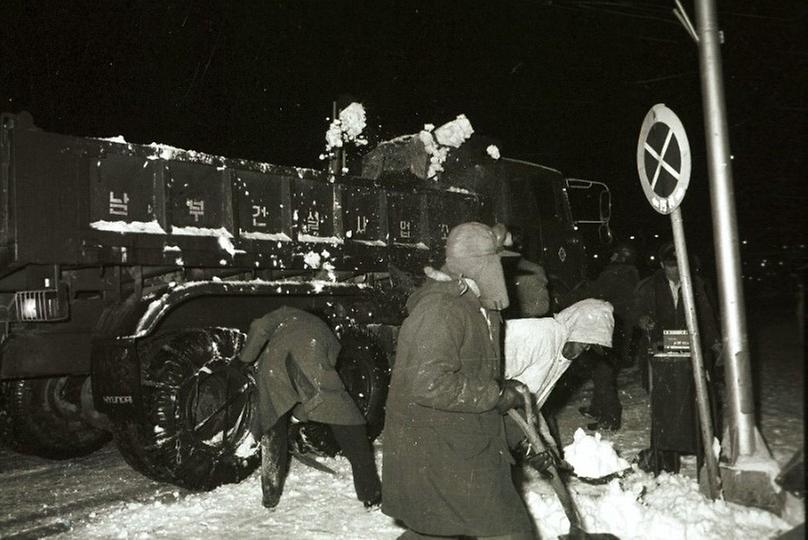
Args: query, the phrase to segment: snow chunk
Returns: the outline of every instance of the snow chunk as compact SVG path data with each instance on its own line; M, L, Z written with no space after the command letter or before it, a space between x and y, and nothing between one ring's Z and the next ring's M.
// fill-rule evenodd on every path
M366 145L368 140L361 135L366 125L366 112L363 105L357 102L353 102L340 111L337 118L333 119L329 126L325 136L326 144L326 153L319 155L320 159L325 159L334 158L334 148L341 148L347 143L352 143L358 146Z
M218 244L220 248L228 253L232 257L236 254L236 249L230 238L228 233L228 236L218 236Z
M601 441L601 434L596 432L594 436L588 435L579 427L574 434L574 442L564 448L564 456L566 461L573 466L575 473L581 477L598 478L629 468L629 463L624 459L619 457L613 447L613 442Z
M434 131L435 138L440 145L456 148L460 147L474 132L470 122L464 114L460 114L453 120L441 126Z
M248 432L234 452L236 456L244 459L249 458L256 454L258 450L258 442L254 438L251 432Z
M417 134L424 146L426 151L430 156L430 164L427 173L427 178L432 178L439 172L443 171L443 165L450 149L460 147L474 132L470 122L464 114L460 114L453 120L435 129L432 124L425 124L424 129Z
M321 262L321 256L313 251L308 251L304 256L304 265L310 268L316 269L320 268Z
M351 141L359 141L359 138L366 126L366 112L362 104L356 102L352 102L339 113L339 120L341 125L341 129L345 135L346 140Z

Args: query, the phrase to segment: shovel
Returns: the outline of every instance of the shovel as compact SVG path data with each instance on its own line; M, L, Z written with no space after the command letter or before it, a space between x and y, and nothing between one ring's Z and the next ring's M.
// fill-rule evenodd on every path
M558 537L563 540L593 539L598 540L619 540L617 536L607 533L589 533L584 530L582 521L573 501L570 493L555 464L551 462L548 468L552 476L550 483L561 503L570 524L569 533ZM535 427L535 420L532 409L530 394L524 392L526 418L523 418L514 408L508 411L509 416L517 423L537 452L547 451L547 449ZM545 422L542 417L542 425L549 432Z

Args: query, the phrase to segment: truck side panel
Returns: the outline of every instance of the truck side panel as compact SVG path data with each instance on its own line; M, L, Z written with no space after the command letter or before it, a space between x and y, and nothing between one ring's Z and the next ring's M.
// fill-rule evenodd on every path
M8 264L118 265L300 269L311 268L310 253L317 253L337 270L386 271L389 261L418 272L424 262L440 257L444 239L452 225L471 219L486 220L480 198L471 193L458 193L351 178L334 179L316 171L300 170L207 156L203 159L184 151L167 152L158 148L50 134L32 129L14 130L13 165L8 178L16 235L13 242L16 252Z

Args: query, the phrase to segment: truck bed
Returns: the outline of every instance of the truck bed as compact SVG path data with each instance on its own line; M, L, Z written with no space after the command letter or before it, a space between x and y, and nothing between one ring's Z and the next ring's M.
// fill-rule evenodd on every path
M391 265L416 270L441 256L443 242L451 227L474 216L483 221L490 211L475 193L439 189L428 182L371 180L354 177L330 177L326 172L222 157L155 144L140 145L118 140L95 139L53 134L38 129L22 115L3 115L0 137L0 276L27 264L54 264L72 266L122 265L288 269L332 267L336 270L384 271Z

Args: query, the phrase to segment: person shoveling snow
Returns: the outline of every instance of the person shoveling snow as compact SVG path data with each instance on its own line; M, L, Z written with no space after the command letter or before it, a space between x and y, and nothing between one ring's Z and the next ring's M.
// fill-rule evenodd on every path
M506 321L505 340L505 374L507 379L514 378L524 383L536 397L536 407L541 407L560 378L572 362L592 346L611 347L614 327L613 308L609 302L592 298L579 301L552 317L514 319Z
M535 398L536 407L541 408L555 385L572 362L592 346L611 347L614 327L613 308L609 302L593 299L585 299L563 310L552 318L511 320L506 322L505 349L505 375L507 379L515 379L524 383ZM575 538L617 538L607 534L590 534L585 532L582 521L564 481L559 477L558 469L562 464L557 450L548 449L536 429L531 396L525 394L525 418L514 410L508 412L510 422L506 422L506 431L514 431L514 423L524 435L528 444L517 445L527 449L525 456L527 462L549 480L570 522L570 534L562 537ZM547 439L551 439L547 425L542 416L538 415L542 432ZM513 449L513 435L508 433L509 444Z
M506 321L505 340L505 375L507 379L515 379L524 383L535 397L535 407L540 410L558 381L573 361L592 346L611 347L614 327L613 308L609 302L592 298L579 301L552 317L513 319ZM518 446L523 434L509 422L505 422L511 448ZM531 458L528 463L544 473L551 455L545 453Z

